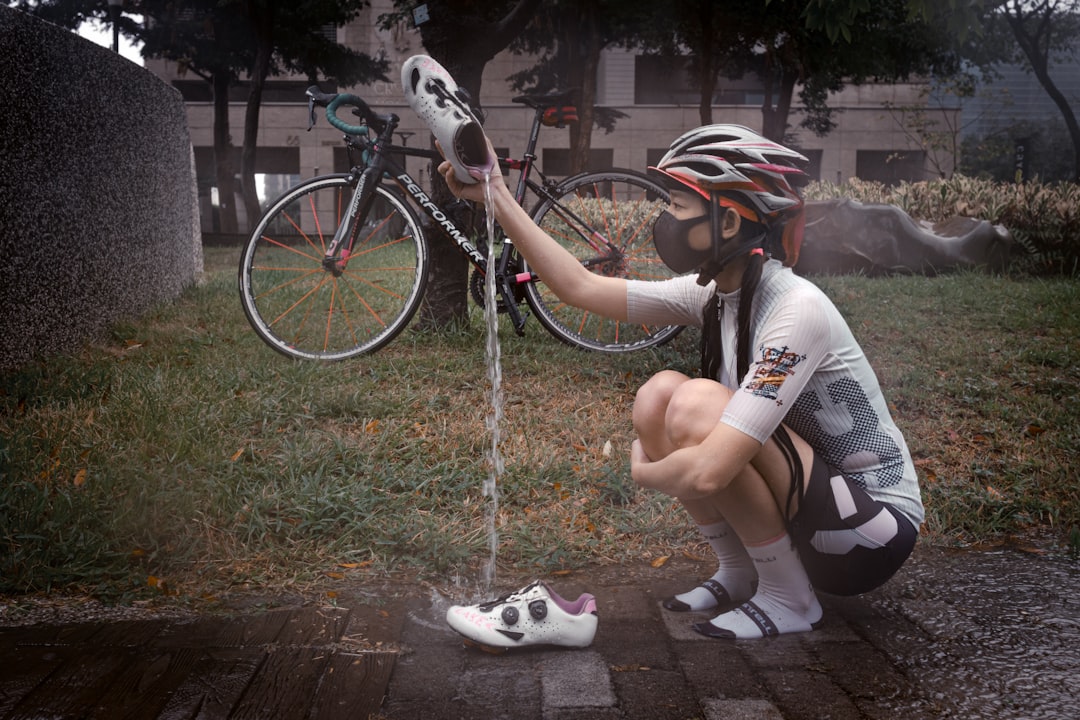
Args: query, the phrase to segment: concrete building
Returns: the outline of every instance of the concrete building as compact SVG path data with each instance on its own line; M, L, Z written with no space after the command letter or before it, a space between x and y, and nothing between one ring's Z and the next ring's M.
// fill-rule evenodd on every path
M899 112L886 107L925 105L924 84L907 84L850 87L832 97L830 105L838 110L838 128L824 138L805 130L795 130L795 145L812 160L811 173L817 178L839 183L853 176L889 182L935 178L940 172L913 136L904 130ZM642 170L660 157L671 140L699 123L697 93L679 74L657 73L651 58L621 49L605 51L599 65L597 105L615 108L626 114L611 134L593 131L590 169L622 167ZM321 120L311 132L307 132L305 80L274 78L268 84L260 117L257 169L264 197L270 198L301 178L349 168L340 133ZM390 30L379 30L378 17L391 9L391 0L376 0L349 26L329 30L343 44L390 60L389 81L336 90L357 93L376 109L400 115L399 140L410 145L428 144L428 132L406 103L397 77L403 60L423 50L418 29L402 24ZM487 115L486 129L496 148L518 158L525 145L533 111L511 102L515 94L506 78L534 64L530 58L503 52L485 67L481 99ZM212 129L213 115L209 86L201 80L178 76L175 63L148 59L146 67L176 85L186 98L200 184L204 232L215 232ZM713 111L714 121L737 123L760 129L763 92L746 80L719 86ZM540 136L539 163L549 175L558 176L565 172L568 131L546 127ZM238 148L243 131L242 87L229 113L233 142ZM429 170L420 160L408 168L426 186ZM954 127L957 107L931 109ZM791 117L791 127L798 126L798 108ZM248 227L240 202L241 229Z

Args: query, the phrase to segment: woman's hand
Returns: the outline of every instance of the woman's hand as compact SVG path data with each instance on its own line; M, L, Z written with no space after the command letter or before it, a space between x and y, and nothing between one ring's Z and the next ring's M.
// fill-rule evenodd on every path
M688 490L684 485L689 468L680 462L686 458L678 456L678 452L654 462L645 452L640 439L635 439L631 446L631 475L636 484L642 487L659 491L674 497L684 497Z
M761 449L761 444L751 437L721 423L711 436L703 443L678 449L655 461L647 456L638 439L631 445L631 475L636 484L642 487L656 490L673 497L690 500L708 497L724 489L745 468Z
M450 162L445 160L438 166L437 171L443 176L450 191L455 197L483 204L485 200L484 182L480 181L470 184L463 183L457 177ZM491 171L490 180L494 189L505 184L497 161ZM491 157L497 157L489 139L486 139L488 152ZM445 153L437 140L436 147L445 159Z

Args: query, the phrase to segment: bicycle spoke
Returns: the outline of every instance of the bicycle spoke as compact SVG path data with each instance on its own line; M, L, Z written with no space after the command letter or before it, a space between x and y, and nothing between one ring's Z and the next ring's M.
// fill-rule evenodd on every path
M648 177L623 171L609 171L574 177L555 189L555 195L542 202L532 216L544 230L577 258L592 272L610 277L652 279L671 278L672 272L658 260L651 242L651 227L668 200L666 190ZM526 297L538 318L555 336L569 343L591 349L612 352L624 352L663 343L679 332L679 326L656 327L610 320L563 303L540 281L526 285Z

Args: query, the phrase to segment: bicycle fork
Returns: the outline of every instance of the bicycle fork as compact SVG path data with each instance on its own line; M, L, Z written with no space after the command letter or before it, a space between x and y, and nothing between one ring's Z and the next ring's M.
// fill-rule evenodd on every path
M358 219L365 217L374 199L374 192L368 190L370 183L376 180L380 172L369 166L360 175L341 222L336 229L334 237L326 249L322 262L323 269L336 277L340 277L344 272L359 229Z

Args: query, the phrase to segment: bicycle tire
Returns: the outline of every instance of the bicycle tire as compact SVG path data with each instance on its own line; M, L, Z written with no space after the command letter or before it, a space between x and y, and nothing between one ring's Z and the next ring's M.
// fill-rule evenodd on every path
M630 279L662 280L676 275L659 258L652 243L652 226L657 216L666 209L669 195L665 187L643 174L626 170L615 169L609 171L585 173L564 180L533 211L532 218L542 229L596 273ZM542 325L557 338L569 344L596 351L615 353L631 352L667 343L684 328L678 325L654 326L615 321L563 303L540 279L525 286L526 300ZM616 248L612 255L598 251L590 235L600 232ZM528 270L528 263L522 258L523 269ZM578 221L586 221L588 230Z
M350 252L333 272L324 268L323 258L355 189L355 182L347 175L320 176L299 184L274 201L255 228L241 254L238 281L244 312L257 335L276 351L295 359L337 361L373 352L389 343L406 327L420 305L428 279L430 257L417 215L398 194L380 184Z

